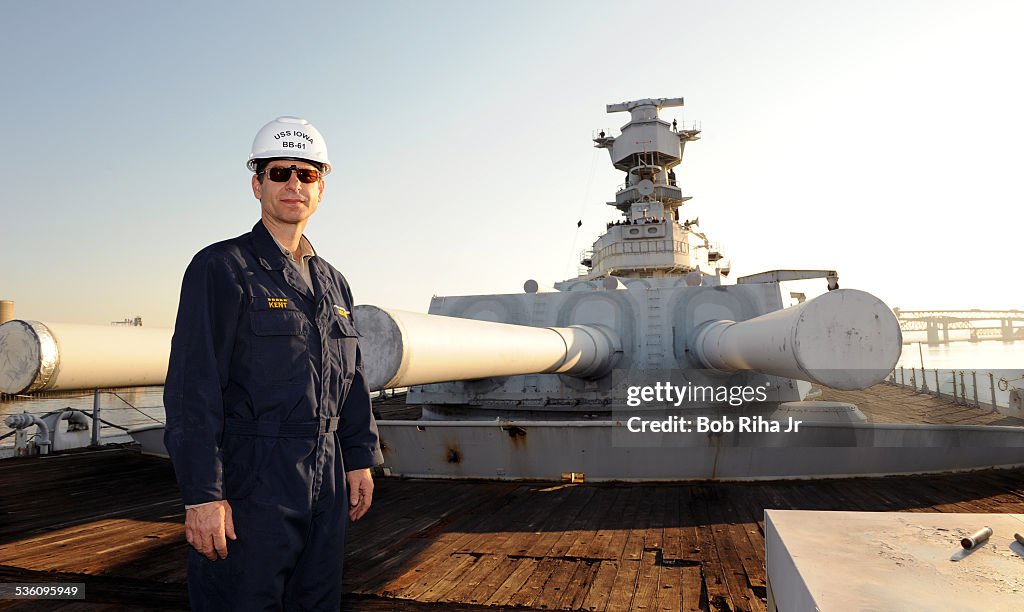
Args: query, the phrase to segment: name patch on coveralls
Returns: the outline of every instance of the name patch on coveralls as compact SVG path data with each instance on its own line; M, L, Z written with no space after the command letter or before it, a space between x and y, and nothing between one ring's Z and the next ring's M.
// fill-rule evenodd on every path
M278 298L268 297L267 300L269 308L274 309L286 309L288 306L288 298Z

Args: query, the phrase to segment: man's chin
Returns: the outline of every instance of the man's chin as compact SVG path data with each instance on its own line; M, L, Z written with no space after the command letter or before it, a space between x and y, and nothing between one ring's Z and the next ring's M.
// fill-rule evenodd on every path
M299 209L278 210L275 214L264 215L269 217L278 222L288 224L294 224L302 222L306 220L311 216L311 212L308 209L303 208Z

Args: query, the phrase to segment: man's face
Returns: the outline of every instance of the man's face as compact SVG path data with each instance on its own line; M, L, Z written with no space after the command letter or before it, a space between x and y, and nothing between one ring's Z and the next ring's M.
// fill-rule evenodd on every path
M280 167L287 168L294 166L298 169L316 169L315 165L299 160L273 160L267 164L261 181L258 175L252 176L252 187L254 195L261 203L263 217L272 221L287 224L295 224L306 221L315 212L323 194L324 182L322 178L314 183L303 183L298 179L296 171L292 171L288 180L284 182L273 182L267 173L271 168Z

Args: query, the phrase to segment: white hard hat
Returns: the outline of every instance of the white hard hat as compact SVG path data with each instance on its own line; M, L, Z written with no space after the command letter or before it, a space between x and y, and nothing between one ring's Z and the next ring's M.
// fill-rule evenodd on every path
M247 164L248 168L255 173L258 160L277 158L289 158L305 160L322 165L324 175L330 174L332 168L328 156L326 144L320 132L308 121L299 117L282 116L268 123L260 129L254 140Z

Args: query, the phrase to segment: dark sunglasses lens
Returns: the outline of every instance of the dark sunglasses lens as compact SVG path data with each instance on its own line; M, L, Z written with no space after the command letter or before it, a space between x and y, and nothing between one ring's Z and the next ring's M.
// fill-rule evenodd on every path
M271 181L276 182L286 182L290 179L291 173L291 167L275 167L268 169L267 174Z
M268 169L267 174L271 181L276 182L287 182L290 178L294 167L275 167ZM320 179L320 174L318 170L314 169L294 169L300 182L305 183L314 183Z
M319 180L319 171L314 169L297 169L296 171L298 179L303 183L313 183Z

